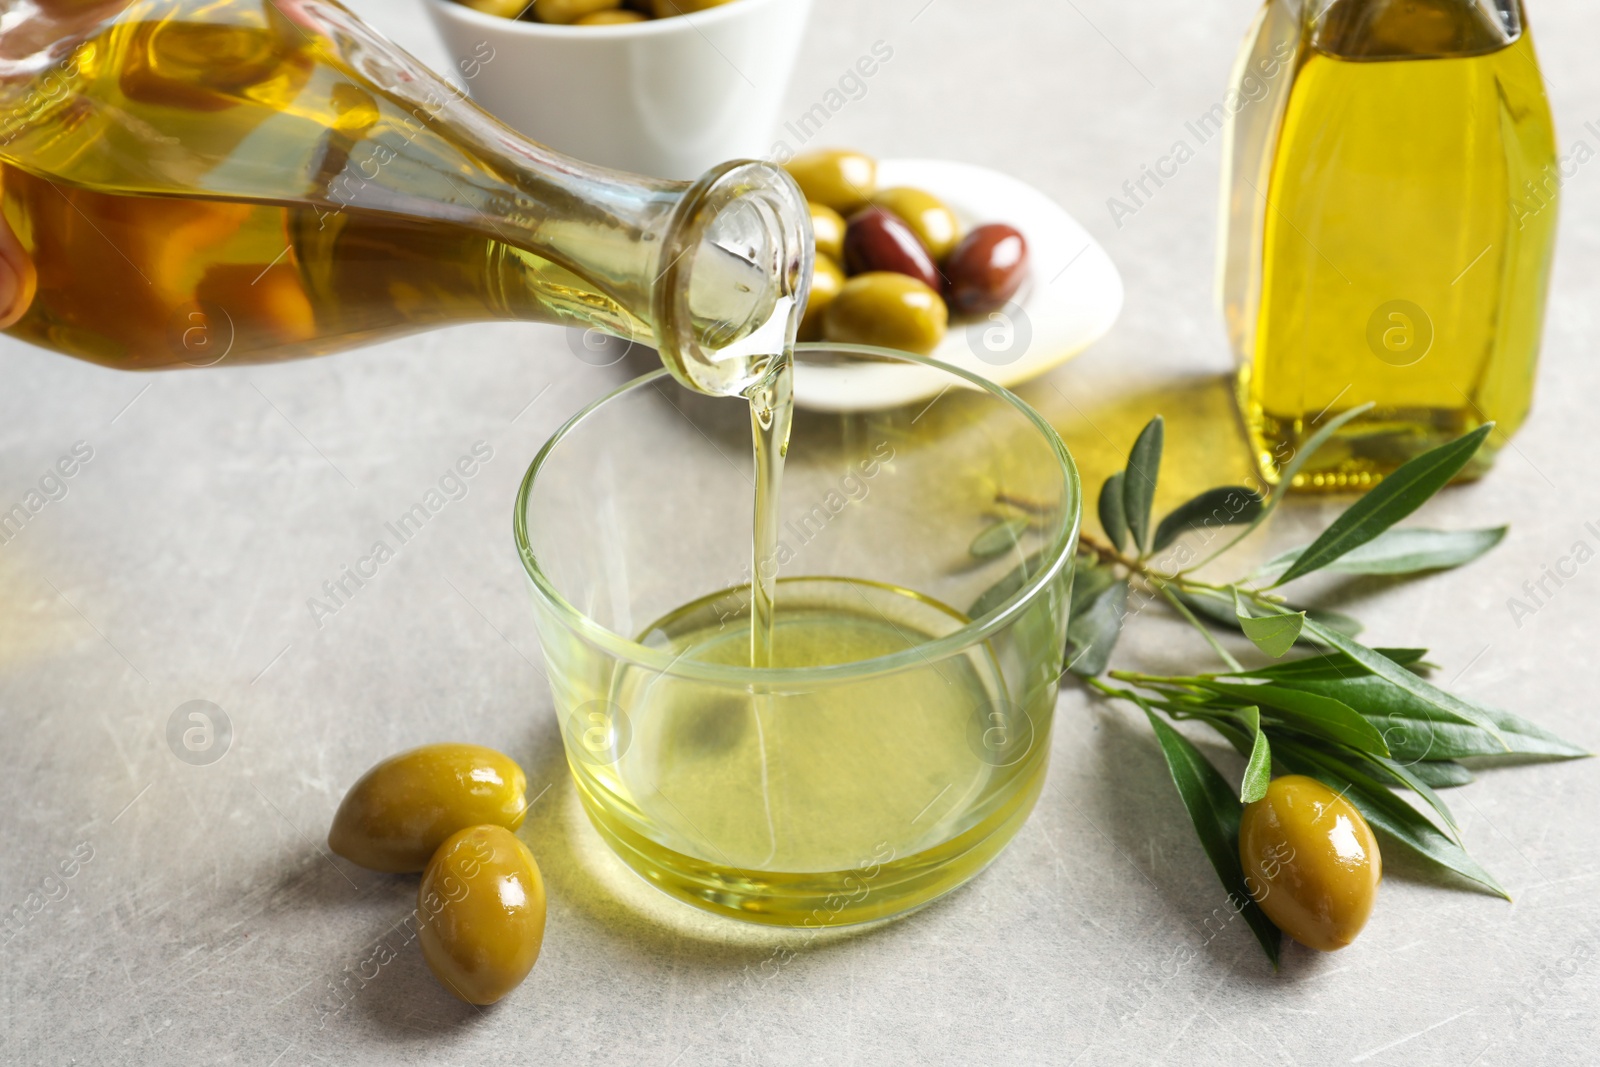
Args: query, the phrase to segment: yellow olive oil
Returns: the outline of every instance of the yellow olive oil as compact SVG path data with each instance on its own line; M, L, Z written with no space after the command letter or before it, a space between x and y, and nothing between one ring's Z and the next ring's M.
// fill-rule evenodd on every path
M574 322L577 312L614 323L624 335L649 336L625 311L587 279L527 249L526 226L483 213L508 180L461 130L373 84L269 3L146 2L76 46L30 83L9 85L0 136L0 208L35 267L32 301L13 336L121 368L275 360L325 352L443 323L503 318Z
M1045 772L1050 714L1047 705L1010 712L999 666L984 645L958 655L894 672L845 677L832 684L807 683L806 691L748 696L677 675L623 668L607 692L573 693L568 701L604 700L629 711L626 744L619 743L617 723L600 724L600 758L588 759L581 747L570 762L593 822L620 855L661 889L705 908L761 923L815 927L867 921L896 913L959 884L990 860L1031 810ZM890 586L846 578L792 578L779 581L770 662L778 668L820 668L901 653L965 625L966 616L929 598ZM641 643L699 663L744 666L750 657L750 613L727 619L725 605L748 590L729 590L685 606L655 623L639 638Z
M1377 406L1345 427L1297 477L1297 488L1365 488L1414 455L1494 419L1500 428L1464 476L1481 474L1499 444L1520 426L1530 407L1557 211L1554 133L1533 44L1515 4L1490 10L1468 0L1338 0L1297 27L1271 2L1246 57L1263 50L1268 35L1300 33L1297 62L1285 88L1236 116L1225 309L1240 360L1239 400L1261 468L1271 480L1325 421L1366 402Z

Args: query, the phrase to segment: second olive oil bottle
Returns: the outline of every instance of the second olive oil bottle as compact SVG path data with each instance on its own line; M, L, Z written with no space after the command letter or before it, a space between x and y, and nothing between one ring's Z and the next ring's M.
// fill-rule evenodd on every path
M1312 434L1340 413L1371 401L1374 409L1346 424L1296 478L1296 489L1366 489L1409 458L1492 419L1499 427L1464 476L1480 475L1530 410L1561 185L1550 109L1520 0L1268 0L1246 40L1232 80L1237 91L1226 151L1218 290L1239 366L1238 397L1258 463L1272 482Z

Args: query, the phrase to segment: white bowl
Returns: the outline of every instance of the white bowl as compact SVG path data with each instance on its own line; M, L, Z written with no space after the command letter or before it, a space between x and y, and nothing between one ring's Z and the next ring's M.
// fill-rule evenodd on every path
M1109 331L1121 311L1124 293L1121 278L1107 253L1071 215L1039 190L1009 175L976 165L934 160L882 160L878 168L878 187L913 186L939 197L957 216L965 228L992 222L1008 223L1022 232L1028 244L1031 264L1029 280L1007 308L972 321L953 321L948 334L931 357L1009 387L1039 375L1078 354ZM795 383L795 403L814 410L853 411L887 408L933 397L950 382L949 375L907 364L865 362L811 367Z
M766 158L810 7L810 0L737 0L697 13L611 26L548 25L487 15L450 0L427 0L428 11L473 99L509 125L542 144L587 162L662 178L691 179L729 158Z

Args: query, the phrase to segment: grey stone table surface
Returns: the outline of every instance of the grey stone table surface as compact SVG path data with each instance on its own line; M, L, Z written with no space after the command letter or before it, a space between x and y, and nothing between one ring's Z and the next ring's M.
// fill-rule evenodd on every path
M1581 1064L1600 1059L1600 762L1496 769L1450 795L1469 847L1514 893L1514 904L1393 870L1362 940L1332 957L1289 946L1276 976L1226 906L1140 717L1066 690L1060 701L1048 784L1032 818L1002 857L971 884L903 921L774 957L776 940L661 899L612 861L584 821L567 778L508 522L515 485L537 446L563 419L624 375L578 363L558 329L501 324L451 329L342 356L282 366L130 377L0 339L0 509L24 498L63 455L84 459L40 513L0 550L0 909L24 908L0 944L0 1062L24 1064L797 1064ZM1197 143L1186 124L1219 102L1251 2L819 0L785 113L806 112L876 40L895 50L863 96L832 114L820 138L890 156L940 156L994 165L1032 182L1069 207L1107 247L1127 281L1127 306L1113 334L1081 358L1022 390L1064 433L1094 483L1149 414L1167 412L1178 479L1245 470L1225 383L1229 357L1211 297L1219 143ZM1595 290L1600 267L1600 174L1570 167L1535 415L1484 481L1446 494L1424 514L1431 525L1514 524L1503 547L1468 569L1400 589L1360 591L1375 640L1428 646L1461 691L1522 712L1594 750L1598 571L1583 567L1530 617L1515 619L1506 604L1581 541L1597 546ZM541 795L522 834L543 863L552 898L544 955L526 985L491 1011L454 1002L394 931L414 900L414 884L329 860L319 846L343 790L377 757L452 736L517 754ZM1535 0L1532 11L1565 152L1600 149L1600 69L1591 56L1597 15L1584 0ZM306 601L480 441L493 456L450 504L334 617L313 620ZM173 710L197 698L224 708L234 732L224 758L200 767L177 760L165 737ZM1176 668L1204 654L1193 635L1153 617L1130 628L1124 663ZM361 11L432 63L450 64L412 0L363 0ZM1195 156L1132 216L1113 220L1106 199L1185 139ZM1332 504L1290 507L1258 552L1301 540Z

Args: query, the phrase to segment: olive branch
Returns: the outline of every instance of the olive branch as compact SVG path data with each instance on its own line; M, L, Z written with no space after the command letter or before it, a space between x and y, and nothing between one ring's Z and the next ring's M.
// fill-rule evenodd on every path
M1369 647L1356 639L1362 624L1347 615L1290 602L1280 589L1316 571L1403 580L1469 563L1502 541L1507 527L1454 531L1397 527L1463 469L1494 427L1486 425L1407 461L1349 507L1310 543L1277 556L1234 582L1203 582L1193 574L1237 545L1267 520L1307 460L1345 424L1368 411L1368 405L1344 413L1319 429L1285 468L1270 497L1238 485L1208 489L1155 522L1153 507L1164 445L1164 422L1159 416L1142 428L1124 469L1106 478L1097 500L1104 541L1083 534L1075 563L1064 666L1102 696L1130 701L1145 712L1200 842L1229 897L1276 968L1282 934L1250 896L1237 845L1242 806L1264 796L1274 766L1318 779L1353 803L1389 846L1400 846L1437 870L1450 871L1484 890L1509 898L1498 882L1466 852L1455 818L1438 792L1474 780L1466 760L1578 758L1589 753L1507 711L1466 699L1431 683L1426 649ZM1175 677L1107 669L1134 595L1167 606L1202 634L1225 669ZM1170 720L1208 725L1247 760L1238 791ZM1153 558L1191 533L1218 527L1240 528L1222 547L1180 568L1165 570ZM1031 558L980 598L970 611L974 617L1008 597L1038 564ZM1242 633L1270 662L1248 668L1221 643L1213 631ZM1014 520L989 527L971 546L974 556L1015 544ZM1397 790L1412 793L1422 805L1410 804Z

